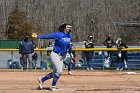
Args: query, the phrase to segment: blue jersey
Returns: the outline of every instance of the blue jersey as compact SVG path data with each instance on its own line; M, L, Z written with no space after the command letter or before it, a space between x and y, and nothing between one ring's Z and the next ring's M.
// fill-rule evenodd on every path
M63 32L57 32L55 33L46 35L38 36L37 37L37 38L42 39L55 39L55 43L53 49L54 52L59 53L62 55L65 55L67 52L68 49L71 54L72 52L72 47L70 43L72 39L72 35L71 34L67 34Z

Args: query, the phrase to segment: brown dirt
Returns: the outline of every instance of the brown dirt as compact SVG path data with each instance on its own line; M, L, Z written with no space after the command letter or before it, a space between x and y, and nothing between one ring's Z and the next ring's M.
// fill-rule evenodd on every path
M64 71L64 72L59 81L57 85L57 90L53 91L53 93L136 93L140 93L140 75L139 73L135 74L121 74L122 72L96 71L77 70L73 70L73 75L67 75L67 71ZM44 83L44 89L42 90L38 90L38 77L41 77L50 72L48 71L34 71L30 72L18 71L11 71L13 72L7 71L1 71L0 74L0 93L52 93L49 89L52 80L49 80Z

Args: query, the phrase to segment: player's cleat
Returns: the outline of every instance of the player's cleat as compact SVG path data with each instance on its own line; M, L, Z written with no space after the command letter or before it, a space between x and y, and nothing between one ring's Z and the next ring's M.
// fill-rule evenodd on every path
M43 83L40 77L38 79L40 91L41 90L43 89Z
M55 86L52 86L51 88L51 92L52 91L56 90Z
M70 70L68 73L68 75L72 75L73 74Z

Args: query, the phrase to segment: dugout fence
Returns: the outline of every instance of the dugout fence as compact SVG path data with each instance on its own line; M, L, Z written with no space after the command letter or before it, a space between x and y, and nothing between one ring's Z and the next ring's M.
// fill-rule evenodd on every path
M101 55L99 55L99 53L101 50L104 54L107 51L113 51L115 52L119 50L116 48L87 48L89 49L85 48L73 48L73 51L76 51L76 61L77 63L75 64L81 64L78 66L81 66L76 68L81 69L85 69L87 65L86 66L86 61L83 61L82 57L81 59L81 52L84 51L94 51L95 53L95 55L93 59L93 68L98 69L104 70L109 68L106 68L105 65L105 54ZM7 63L10 58L11 63L12 62L15 61L19 61L19 56L20 56L18 52L18 49L0 49L0 57L1 55L0 61L1 63L0 68L8 68ZM128 48L120 50L123 51L128 51L128 65L130 70L140 69L140 48ZM47 70L48 68L47 64L48 65L51 65L49 64L48 64L46 60L47 60L49 56L47 56L51 50L52 49L46 49L42 48L44 49L35 49L35 51L37 51L39 57L38 60L38 68L40 69L45 68L46 65L46 68ZM112 69L115 69L117 64L117 62L114 62ZM45 65L43 65L44 63Z

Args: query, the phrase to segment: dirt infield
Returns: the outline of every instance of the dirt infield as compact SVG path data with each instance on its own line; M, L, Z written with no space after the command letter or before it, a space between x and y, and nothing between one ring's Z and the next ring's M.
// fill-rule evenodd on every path
M64 72L58 83L57 88L57 90L53 91L51 91L49 90L50 84L52 80L45 82L43 90L38 90L38 77L43 76L47 73L50 73L47 71L36 71L30 72L16 71L12 72L6 71L1 71L0 74L0 93L53 93L51 92L56 93L140 93L140 74L138 73L128 73L116 72L98 71L88 71L80 70L77 70L73 71L74 75L67 75L67 73L65 70Z

